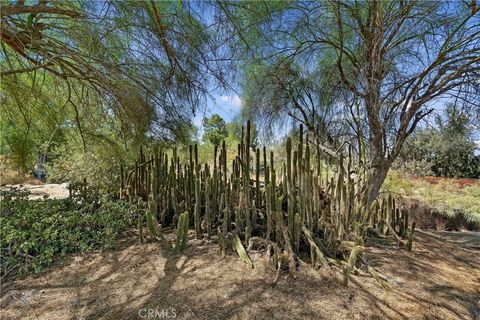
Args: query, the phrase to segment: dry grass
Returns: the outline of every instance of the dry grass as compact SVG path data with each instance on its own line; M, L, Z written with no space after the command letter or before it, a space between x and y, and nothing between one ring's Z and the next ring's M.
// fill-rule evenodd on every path
M449 217L454 217L459 213L464 215L467 221L480 224L480 180L476 179L461 179L430 177L413 177L403 173L392 171L388 176L383 187L384 189L407 199L420 201L424 204L433 208L440 214Z
M353 276L349 288L342 287L340 274L326 269L314 270L308 265L302 264L296 279L281 277L274 286L275 271L261 253L251 254L256 268L251 269L232 254L223 259L218 255L218 246L208 242L192 240L189 248L181 256L164 255L159 245L155 243L143 245L125 243L118 251L74 256L65 264L59 265L36 277L32 276L3 284L1 296L1 319L141 319L138 311L145 309L168 310L171 316L172 307L178 319L478 319L480 304L480 234L476 233L428 233L419 231L412 253L391 245L370 244L366 254L369 261L388 278L393 287L392 291L384 289L368 276Z
M42 182L28 175L22 174L19 170L15 170L9 160L4 157L5 156L0 156L0 185L13 185L25 183L32 184L32 185L41 184Z

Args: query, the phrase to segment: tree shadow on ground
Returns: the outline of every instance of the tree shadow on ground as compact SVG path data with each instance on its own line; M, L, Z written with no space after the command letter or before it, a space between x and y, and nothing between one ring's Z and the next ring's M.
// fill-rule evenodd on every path
M180 254L166 254L158 243L129 245L115 252L85 255L72 257L68 264L54 268L42 275L17 281L8 291L1 294L2 319L160 319L154 315L149 317L149 309L171 319L174 311L177 319L445 319L449 318L478 319L478 298L480 294L471 281L480 280L477 259L472 255L473 251L419 232L413 253L391 246L369 246L365 258L388 278L393 288L391 292L381 287L373 278L359 275L352 276L348 288L342 286L341 272L326 269L314 270L307 264L301 264L295 280L283 273L276 284L271 284L277 272L262 253L251 253L255 266L254 270L242 263L231 250L224 259L220 257L217 244L210 240L197 241L190 233L189 247Z

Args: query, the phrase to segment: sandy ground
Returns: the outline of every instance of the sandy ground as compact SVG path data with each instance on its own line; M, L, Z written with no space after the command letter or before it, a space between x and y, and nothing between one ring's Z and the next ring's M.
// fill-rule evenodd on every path
M17 188L23 190L29 190L30 192L29 199L32 200L43 199L47 194L50 198L61 199L68 198L69 194L68 188L69 184L67 183L63 183L61 184L27 184L9 185L2 187L2 190L7 190L12 187Z
M253 253L254 270L240 262L233 253L222 259L215 244L191 239L189 248L181 255L165 255L158 244L132 244L132 240L124 240L116 251L69 257L68 261L53 267L43 274L3 284L0 303L2 319L171 319L175 317L179 319L480 319L480 233L447 233L418 231L412 253L391 245L370 244L366 254L367 260L387 277L393 289L384 289L373 278L365 276L353 276L348 288L342 287L340 273L325 269L313 270L309 265L301 264L296 280L283 274L274 285L275 271L262 253Z

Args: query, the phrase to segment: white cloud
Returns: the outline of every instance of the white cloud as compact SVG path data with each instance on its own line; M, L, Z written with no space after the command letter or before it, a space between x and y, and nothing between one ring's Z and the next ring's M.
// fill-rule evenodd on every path
M240 108L241 106L241 102L242 102L239 96L237 95L230 96L228 95L222 95L221 97L220 95L220 100L227 103L227 104L236 108Z
M198 127L202 126L203 114L197 114L193 119L192 121L194 125L196 125Z

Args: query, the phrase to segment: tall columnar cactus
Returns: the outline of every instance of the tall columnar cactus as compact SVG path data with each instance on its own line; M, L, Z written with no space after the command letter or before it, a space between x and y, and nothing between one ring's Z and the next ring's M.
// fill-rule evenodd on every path
M271 202L272 210L275 211L276 211L277 191L277 187L276 180L277 182L276 176L276 172L273 166L271 166L271 170L270 175L271 173L271 179L270 183L271 189L270 199L265 200Z
M251 126L250 121L242 131L242 139L238 146L238 156L228 160L225 142L213 151L213 162L209 164L199 164L198 146L190 147L187 162L183 162L176 149L169 151L155 149L149 158L141 148L137 161L130 172L122 168L121 178L123 189L120 194L130 200L148 200L148 208L137 222L143 238L144 220L151 236L161 241L165 248L170 248L162 232L162 228L177 227L177 238L173 246L175 251L182 251L186 245L186 237L190 223L194 226L196 237L211 236L215 227L223 255L232 238L236 249L245 259L243 245L261 237L268 248L277 247L277 263L286 262L291 268L295 268L294 254L300 254L304 248L301 243L307 244L314 265L340 264L339 257L350 255L344 269L346 282L354 269L356 257L363 247L366 237L394 237L399 243L406 244L408 250L412 250L414 223L410 228L408 211L397 204L391 195L374 201L372 205L367 206L361 174L362 169L354 166L352 148L348 148L348 157L341 156L337 159L321 153L320 147L313 152L308 136L300 126L298 143L293 147L291 138L286 139L286 161L275 164L273 151L268 159L266 147L255 149L255 161L250 168ZM359 171L361 176L352 174ZM348 249L343 245L348 242Z
M266 148L267 147L263 146L263 161L264 179L265 181L264 185L266 189L266 186L269 182L270 177L269 174L269 167L267 161L267 153ZM273 170L273 167L272 168Z
M392 224L393 210L394 210L393 205L393 199L390 193L388 196L387 203L387 207L386 218L386 222ZM388 233L388 228L387 231Z
M408 251L412 251L413 243L413 237L415 229L415 222L413 222L412 225L410 232L408 234L407 238L408 242L407 243L407 247Z
M202 235L201 222L201 204L202 206L201 199L200 179L199 172L199 165L196 166L195 183L195 202L194 215L194 219L195 231L197 239L200 239Z
M177 236L175 245L174 250L176 252L180 252L186 249L188 234L189 216L189 212L185 212L180 215L177 226Z
M282 197L280 197L276 199L276 209L278 209L274 211L275 213L275 238L277 242L281 241L283 234L282 236L282 231L281 226L282 228L284 221L283 223L282 206Z
M305 214L306 224L310 230L313 230L314 223L313 219L315 208L314 210L313 203L314 193L315 191L313 187L312 180L312 173L310 167L310 147L307 141L305 152L305 163L304 167L305 171L304 178L302 194L304 195L305 199L305 206L304 210Z
M244 180L243 184L245 197L245 201L244 210L246 223L245 232L245 239L247 242L251 235L252 229L252 222L251 211L252 205L251 205L250 182L250 143L251 125L250 120L248 120L246 130L245 136L244 151L243 166L242 166L244 174Z
M294 243L294 248L295 252L299 252L300 239L301 227L301 218L299 214L300 213L297 213L294 218L294 237L293 235Z
M292 149L291 138L287 138L286 147L287 154L287 158L286 171L287 179L286 184L287 182L288 204L287 208L288 212L288 228L290 236L293 236L294 216L294 188L292 174Z
M255 186L255 201L257 211L261 206L262 202L260 195L260 150L258 147L256 150L256 166L255 175L256 179Z
M406 236L408 228L409 218L409 212L405 209L403 209L403 232L402 236Z
M270 241L272 231L272 227L273 223L272 219L273 211L271 197L271 193L274 192L274 188L272 192L272 185L269 184L266 188L266 199L267 197L266 206L266 234L266 239Z
M150 233L154 238L159 239L164 249L168 248L167 242L163 233L161 230L157 220L156 219L153 214L152 205L152 198L150 195L149 200L149 205L146 211L146 216L147 226Z
M206 225L207 237L210 238L211 236L212 219L211 200L210 202L211 194L211 179L207 178L205 182L205 219Z

